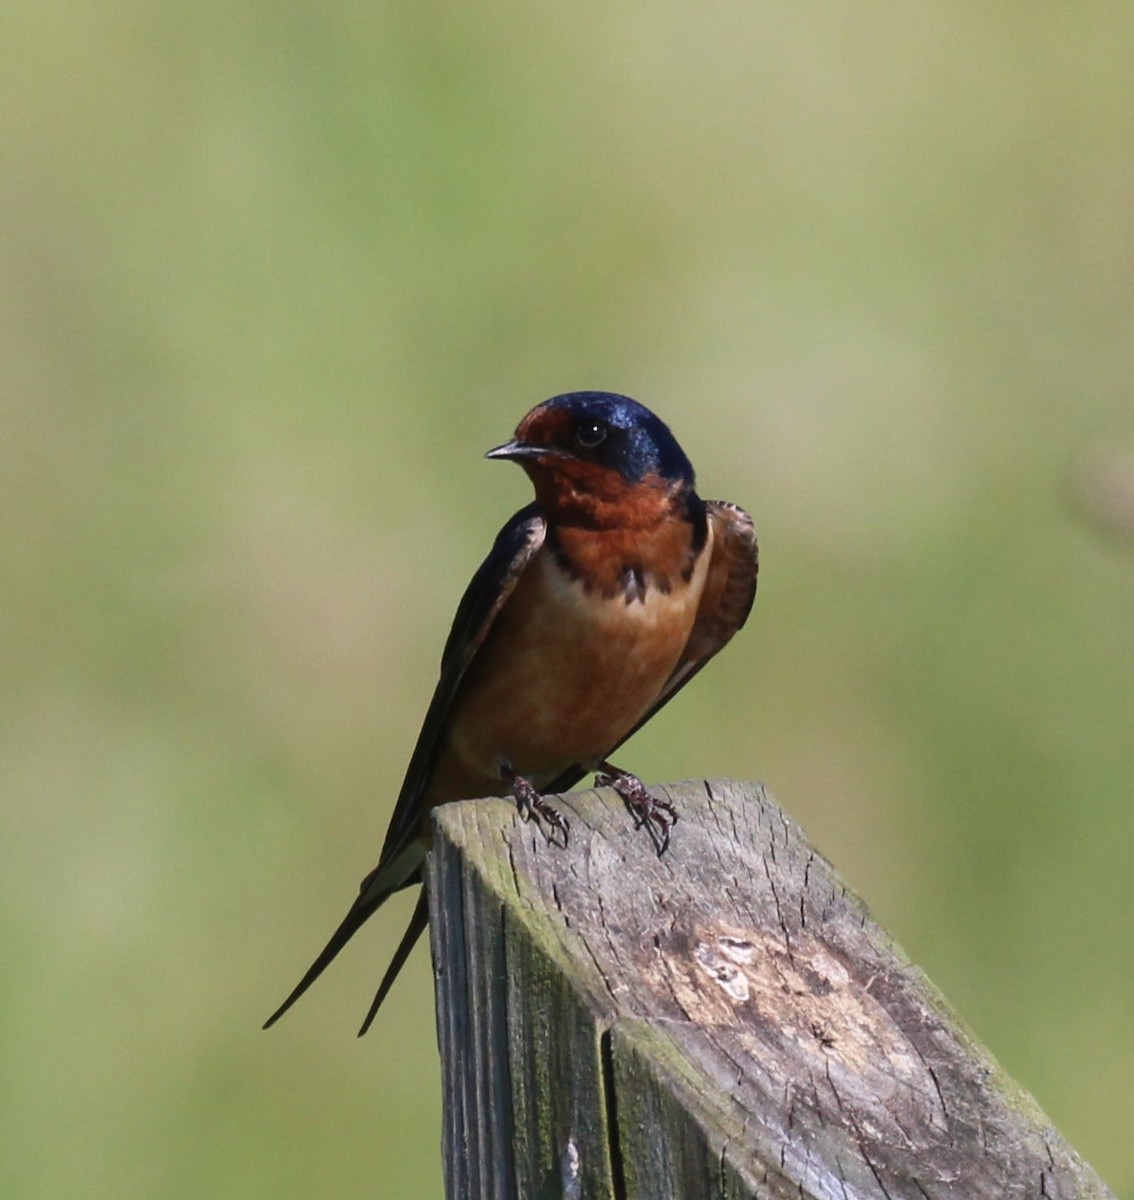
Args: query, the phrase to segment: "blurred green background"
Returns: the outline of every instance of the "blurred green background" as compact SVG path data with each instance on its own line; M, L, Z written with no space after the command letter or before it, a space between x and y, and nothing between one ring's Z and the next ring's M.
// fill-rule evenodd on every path
M762 594L743 637L621 755L649 781L720 774L764 779L1000 1059L1119 1193L1134 1195L1134 804L1134 549L1103 519L1129 480L1134 439L1134 6L1127 4L606 5L17 3L1 16L0 587L1 1190L5 1196L279 1197L440 1195L439 1098L428 957L420 950L368 1039L353 1037L407 909L376 920L310 997L270 1035L257 1029L322 943L373 862L424 709L455 602L501 521L530 496L521 473L481 460L531 405L557 391L596 386L639 396L670 422L699 471L702 494L738 500L756 515L763 548Z

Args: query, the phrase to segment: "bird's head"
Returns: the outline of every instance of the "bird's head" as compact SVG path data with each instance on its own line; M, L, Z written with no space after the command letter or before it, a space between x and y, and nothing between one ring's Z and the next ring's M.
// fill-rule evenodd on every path
M649 409L626 396L590 391L558 395L533 408L521 421L512 440L487 452L487 458L514 460L525 469L535 485L537 499L554 516L600 526L622 524L635 517L645 519L648 511L693 492L694 474L692 466L668 427Z

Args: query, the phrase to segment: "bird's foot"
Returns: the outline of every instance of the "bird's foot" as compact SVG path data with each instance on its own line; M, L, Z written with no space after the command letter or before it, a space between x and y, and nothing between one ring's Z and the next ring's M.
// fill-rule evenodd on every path
M510 781L510 788L520 815L524 820L534 819L550 844L556 845L560 844L557 834L562 836L561 847L566 850L568 842L569 822L525 777L513 775Z
M678 812L670 800L652 795L639 778L604 761L600 763L601 773L596 774L595 781L597 787L610 786L618 793L632 817L636 828L645 827L659 857L663 855L669 844L671 830L678 818Z

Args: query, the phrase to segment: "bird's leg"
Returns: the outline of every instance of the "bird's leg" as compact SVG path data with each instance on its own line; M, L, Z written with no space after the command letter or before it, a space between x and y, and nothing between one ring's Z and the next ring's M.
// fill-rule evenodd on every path
M557 844L556 833L562 834L562 847L566 849L568 842L569 823L563 815L525 778L506 768L503 773L515 800L518 812L524 820L534 818L542 831L542 823L546 823L548 830L546 834L549 843Z
M607 761L599 763L602 773L596 774L596 786L611 786L620 796L634 820L635 828L645 827L660 859L668 846L672 827L678 818L677 810L668 799L653 796L638 777L615 766Z

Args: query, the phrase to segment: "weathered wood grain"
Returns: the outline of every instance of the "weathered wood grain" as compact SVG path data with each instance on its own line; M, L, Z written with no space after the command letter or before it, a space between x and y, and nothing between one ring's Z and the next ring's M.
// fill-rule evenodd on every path
M951 1013L937 992L876 925L798 828L756 784L714 780L661 788L682 814L667 853L660 861L611 790L573 794L559 801L572 824L568 849L553 847L504 800L467 802L439 808L428 877L444 1099L443 1149L449 1199L660 1200L665 1197L845 1200L1068 1200L1111 1194Z

